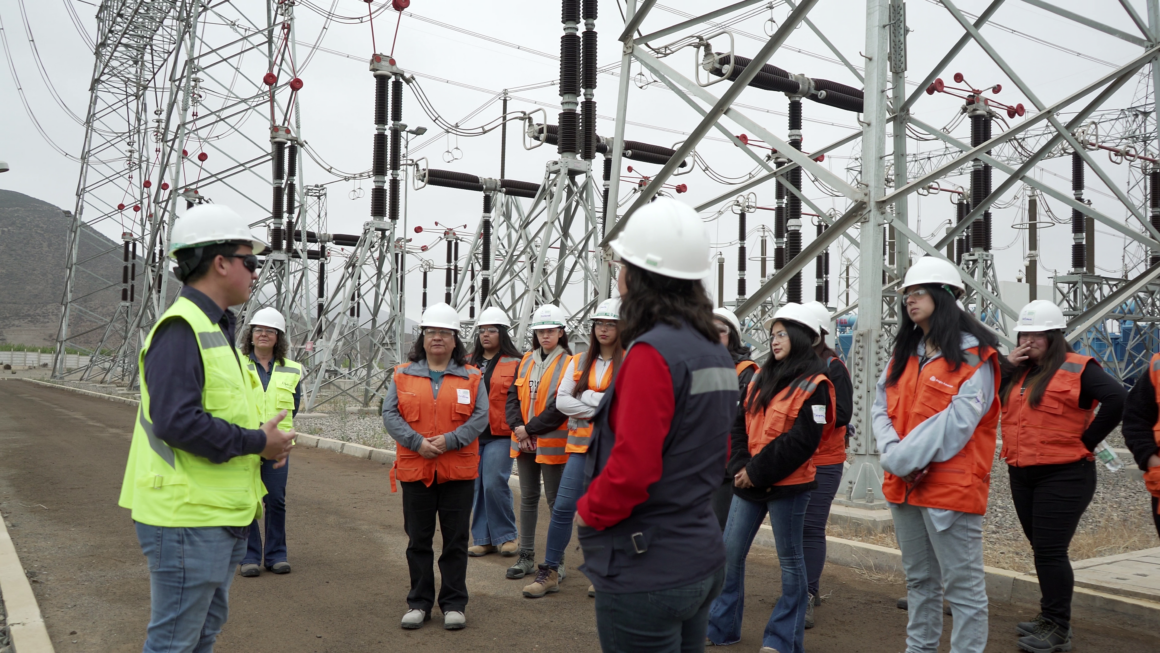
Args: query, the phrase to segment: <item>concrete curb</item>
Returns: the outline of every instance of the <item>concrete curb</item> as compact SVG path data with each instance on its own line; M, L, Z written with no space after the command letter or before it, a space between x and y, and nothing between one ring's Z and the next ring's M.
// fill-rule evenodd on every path
M22 653L54 653L54 648L47 632L46 626L29 581L6 529L3 519L0 519L0 590L7 615L7 622L13 649Z
M140 404L139 400L96 392L73 387L61 384L53 383L27 378L23 378L19 380L39 385L61 389L72 392L136 406Z

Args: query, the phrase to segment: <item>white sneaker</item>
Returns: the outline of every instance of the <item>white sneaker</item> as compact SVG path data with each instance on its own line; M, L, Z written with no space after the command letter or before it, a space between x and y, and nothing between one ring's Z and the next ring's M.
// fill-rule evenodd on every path
M451 611L444 614L444 628L447 630L457 630L462 629L466 626L466 621L464 613L459 611Z
M401 627L405 629L417 629L421 628L424 622L430 619L428 613L419 609L410 609L403 617L401 621Z

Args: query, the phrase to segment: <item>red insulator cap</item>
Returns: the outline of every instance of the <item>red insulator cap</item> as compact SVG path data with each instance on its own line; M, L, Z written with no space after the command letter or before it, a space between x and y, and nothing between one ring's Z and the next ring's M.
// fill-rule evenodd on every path
M814 158L815 163L816 162L822 162L826 159L824 154L819 154L818 156Z
M631 173L633 172L633 168L632 166L628 166L627 168L627 172Z
M1006 112L1009 118L1012 118L1016 117L1016 111L1015 107L1009 106L1008 106L1006 110Z
M184 157L188 157L189 153L188 154L188 150L184 149L182 151L182 156Z
M936 92L944 92L945 84L941 78L937 78L933 83Z
M392 8L397 11L402 11L408 8L410 4L410 0L392 0Z
M139 212L141 209L140 205L136 205L133 207L133 211L135 212Z
M675 189L678 194L687 192L687 185L682 183L683 184L678 184L675 188Z
M414 227L414 232L417 233L421 233L423 232L423 228L421 226L418 226Z
M1026 111L1024 106L1020 103L1015 106L1016 114L1021 117L1024 116Z
M119 203L117 206L118 210L124 210L126 205L122 203Z
M143 187L149 189L147 188L151 188L152 184L151 180L145 180L143 183Z
M1001 92L1002 88L1001 84L995 84L992 88L992 93L997 94Z
M389 60L388 61L389 65L394 66L396 65L396 60L392 57L387 59Z
M167 182L163 182L161 186L161 188L164 192L165 191L169 189L169 185Z
M745 134L739 134L738 136L738 140L743 144L748 145L749 143L749 139L747 135Z
M931 95L933 95L936 91L935 87L933 83L931 83L925 90L926 94Z
M267 72L263 78L263 82L268 86L272 86L276 84L278 80L278 78L276 74L272 72Z
M420 250L425 252L426 251L428 250L428 246L424 245L422 246L421 246Z
M963 73L959 72L955 72L953 78L956 83L962 83L964 79Z
M197 159L201 162L205 162L208 158L208 154L204 152L198 154Z
M299 78L295 77L290 81L289 86L292 91L297 91L301 89L304 85L303 81Z

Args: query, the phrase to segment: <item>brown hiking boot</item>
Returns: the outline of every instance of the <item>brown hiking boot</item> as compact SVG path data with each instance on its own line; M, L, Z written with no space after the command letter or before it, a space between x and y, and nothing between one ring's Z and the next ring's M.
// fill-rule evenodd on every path
M481 557L496 552L497 548L492 545L476 545L468 548L468 555L471 557Z
M511 541L502 543L499 549L500 555L504 557L513 557L519 553L518 543L515 539Z
M539 565L537 574L533 583L528 585L523 588L523 595L528 598L540 598L549 593L554 593L559 591L559 581L557 569L552 568L545 565Z

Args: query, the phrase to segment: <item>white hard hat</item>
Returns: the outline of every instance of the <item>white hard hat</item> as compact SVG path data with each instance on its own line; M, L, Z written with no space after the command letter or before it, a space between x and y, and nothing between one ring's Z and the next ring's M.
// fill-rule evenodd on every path
M511 322L509 317L502 309L493 306L482 311L476 323L476 327L487 325L494 325L510 327Z
M460 319L458 313L453 307L446 303L441 302L428 307L422 316L420 327L429 327L449 329L459 332L460 324Z
M257 325L275 328L282 333L286 332L285 318L279 311L272 307L265 307L256 312L250 322L251 327Z
M561 307L551 304L547 304L540 307L533 313L530 326L531 330L539 330L553 328L567 328L567 316Z
M201 246L234 241L241 241L251 245L255 254L266 248L266 243L252 235L246 221L234 211L226 206L214 204L202 204L192 208L176 220L170 233L168 255L175 258L175 251Z
M719 307L714 309L713 313L714 317L723 321L731 326L740 337L741 334L741 328L740 321L732 311L723 307Z
M597 307L591 317L592 320L619 320L620 298L610 298L601 302Z
M826 333L830 333L829 325L832 319L829 309L822 303L815 300L802 305L814 312L818 319L820 328Z
M924 256L914 263L907 271L902 286L898 289L901 294L906 288L917 285L928 284L940 284L953 287L963 292L965 288L957 267L947 260L929 256Z
M663 276L680 279L694 280L706 278L711 273L710 244L702 222L695 210L686 204L670 198L660 197L654 201L642 207L633 214L618 237L610 243L611 249L624 261Z
M765 320L764 328L768 331L776 321L790 321L798 324L809 330L816 336L821 336L821 327L817 314L809 308L800 304L791 302L784 305L777 310L773 317Z
M1052 330L1061 330L1066 328L1066 321L1062 311L1056 304L1046 300L1035 300L1024 306L1020 311L1017 323L1013 330L1018 333L1027 332L1040 332Z

